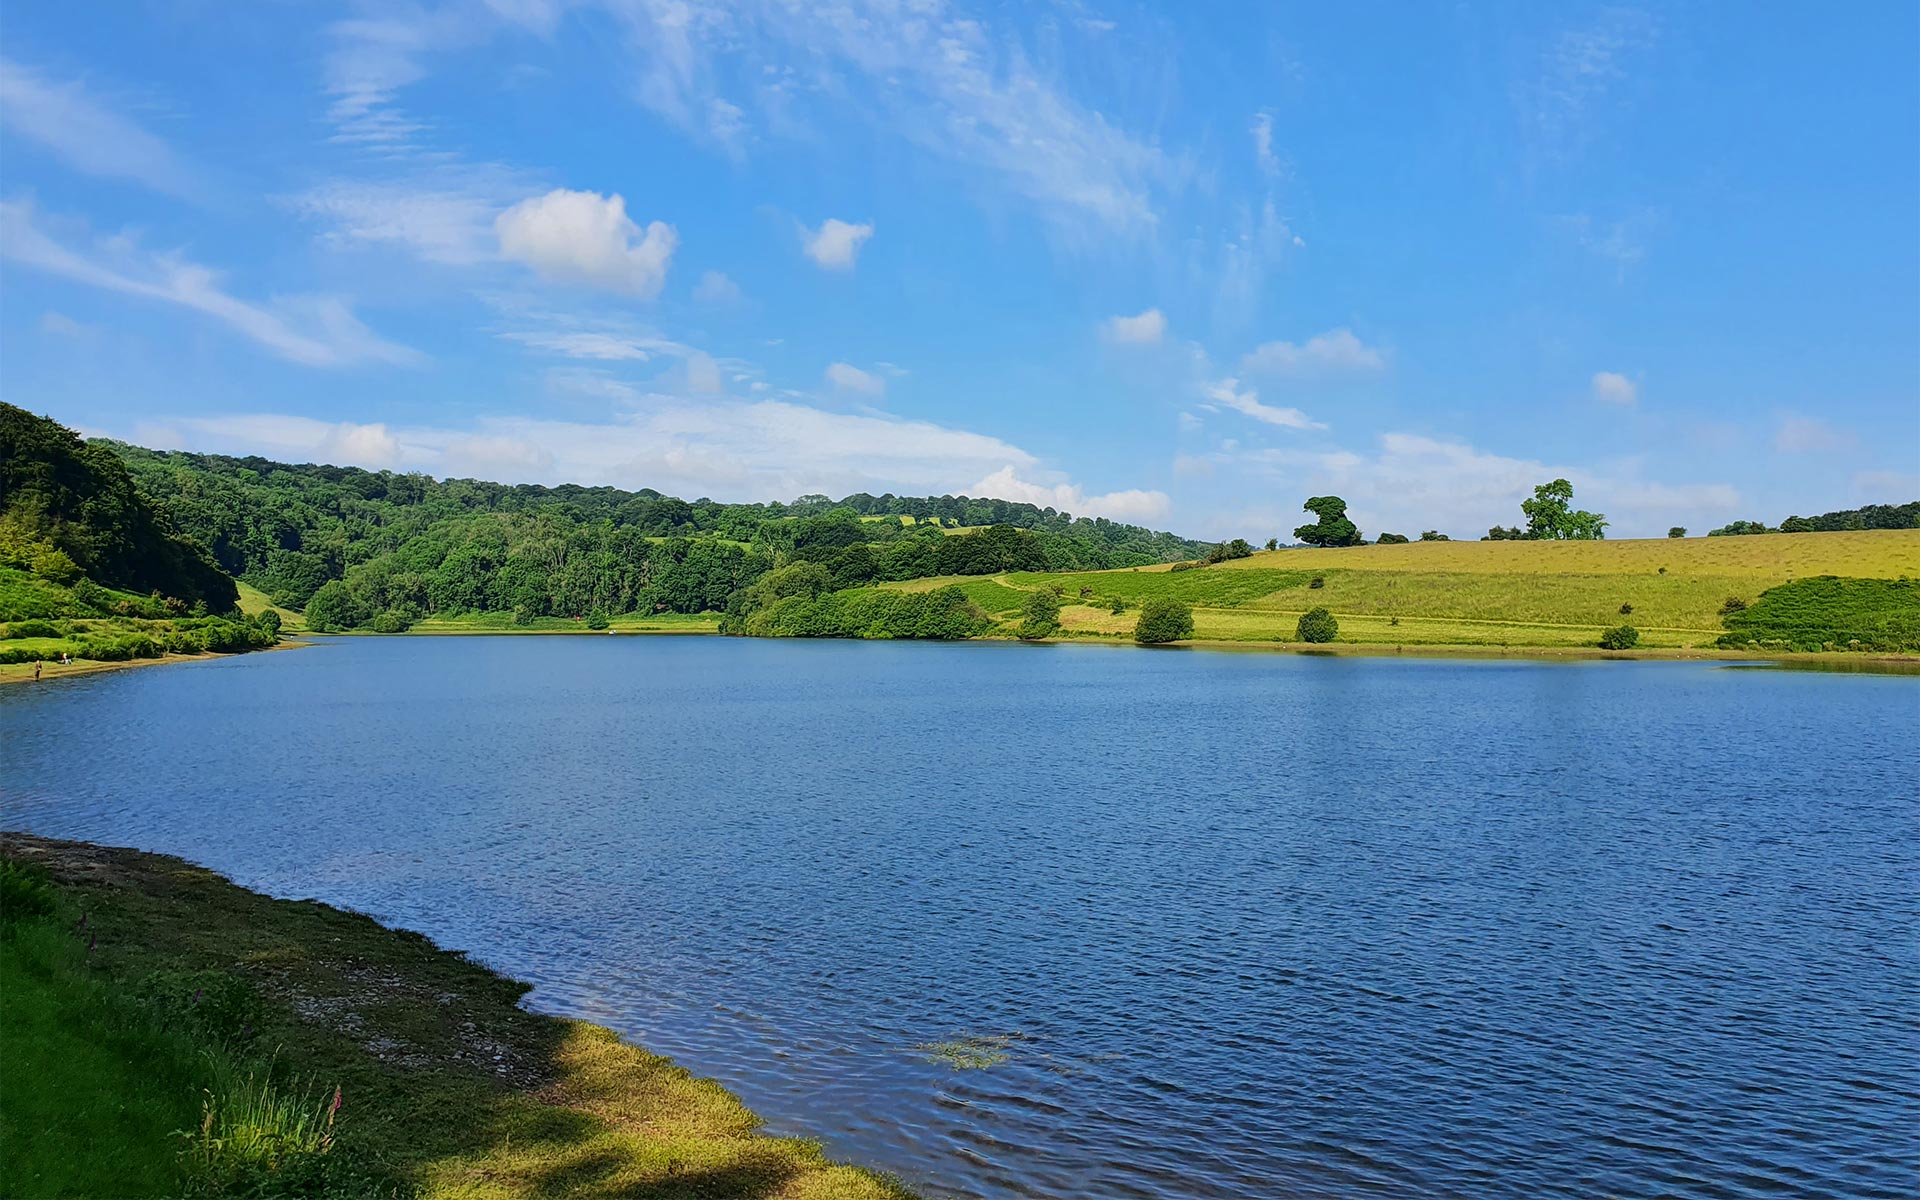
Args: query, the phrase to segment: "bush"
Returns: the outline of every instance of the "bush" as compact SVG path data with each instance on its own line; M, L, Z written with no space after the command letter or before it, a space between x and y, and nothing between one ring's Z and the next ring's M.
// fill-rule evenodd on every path
M226 1042L249 1036L262 1014L262 1005L252 986L246 980L222 970L175 970L151 972L136 983L132 993L162 1027L183 1030L212 1041Z
M0 932L8 931L17 922L51 916L56 910L56 901L53 889L45 873L38 868L12 859L0 859Z
M1135 640L1142 644L1163 644L1192 637L1194 629L1191 608L1186 604L1169 597L1159 596L1143 601L1135 632Z
M1622 625L1606 630L1601 637L1599 644L1603 648L1611 650L1626 650L1636 647L1640 636L1637 629L1630 625Z
M1023 619L1018 631L1021 638L1030 640L1046 637L1058 630L1061 601L1059 593L1049 587L1042 587L1027 593L1022 605Z
M1622 615L1630 615L1633 611L1633 605L1630 603L1622 603L1617 611Z
M1434 530L1428 530L1421 533L1419 540L1424 542L1437 541L1451 541L1449 536Z
M1110 612L1115 615L1123 614L1128 608L1127 602L1123 599L1119 597L1113 597L1106 602Z
M1310 581L1308 585L1309 589L1319 589L1324 588L1325 584L1324 576L1315 576Z
M266 609L254 615L252 619L255 624L272 634L276 642L284 621L279 612L273 609Z
M31 569L34 574L60 584L70 584L80 573L79 567L69 555L59 549L47 548L35 554L31 562Z
M30 619L11 622L7 627L3 636L8 639L27 638L49 638L63 636L58 628L45 620Z
M1675 526L1670 528L1667 535L1669 539L1684 539L1687 535L1687 527Z
M594 630L604 630L610 628L610 617L604 610L595 609L588 613L585 622L587 628Z
M1737 596L1729 596L1724 602L1720 610L1722 616L1744 611L1748 606L1745 600Z
M160 634L160 641L164 650L170 653L187 654L196 654L204 652L207 648L204 639L195 632L183 630L175 630Z
M389 608L374 616L369 625L370 629L377 633L394 634L406 632L412 623L408 615L397 609Z
M1338 624L1332 613L1324 607L1315 607L1302 615L1296 627L1296 639L1301 642L1317 644L1331 643L1338 637Z
M1382 532L1375 541L1379 545L1396 544L1406 544L1410 541L1406 536L1392 533Z
M1197 569L1204 564L1196 561L1183 561L1172 564L1170 571L1175 573Z

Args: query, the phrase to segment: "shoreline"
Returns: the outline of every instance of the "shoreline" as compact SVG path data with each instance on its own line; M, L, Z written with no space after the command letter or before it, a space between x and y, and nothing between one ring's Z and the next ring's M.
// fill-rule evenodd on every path
M78 659L64 666L53 660L42 660L43 673L40 683L75 677L136 668L219 660L297 648L307 645L303 635L290 635L273 645L235 652L205 652L197 654L166 653L158 657L110 661ZM33 662L0 664L0 686L20 684L34 685Z
M212 996L220 979L246 993L248 1021L240 1036L288 1073L345 1094L336 1150L420 1196L507 1197L546 1195L549 1182L568 1175L597 1194L801 1195L822 1200L917 1200L903 1183L878 1171L832 1162L815 1141L759 1133L762 1121L728 1090L589 1022L536 1012L519 1004L530 988L420 934L312 899L277 899L175 856L0 829L0 857L46 871L65 907L65 926L86 930L85 972L112 988L132 987L156 971L190 974Z

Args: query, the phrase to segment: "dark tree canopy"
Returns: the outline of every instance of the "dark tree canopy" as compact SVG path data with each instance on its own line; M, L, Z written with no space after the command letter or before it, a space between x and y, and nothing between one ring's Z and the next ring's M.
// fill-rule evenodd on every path
M1303 506L1304 510L1314 513L1319 519L1315 524L1297 527L1293 533L1296 539L1309 545L1324 547L1351 546L1361 544L1363 540L1359 531L1346 514L1346 502L1335 495L1309 498Z
M140 490L119 458L105 446L85 442L63 425L10 404L0 403L0 539L21 550L33 547L50 575L83 573L97 584L139 592L154 592L219 613L233 611L239 598L235 584L196 542L178 532L171 513ZM53 551L71 561L70 569L46 551Z
M1157 596L1148 599L1142 604L1135 631L1135 641L1144 644L1163 644L1190 638L1194 630L1191 608L1181 601L1165 596Z
M1338 622L1326 607L1315 607L1302 615L1297 624L1296 631L1297 641L1313 644L1321 644L1333 642L1338 637Z
M1535 487L1533 498L1522 502L1523 513L1528 519L1526 537L1539 540L1590 540L1603 539L1607 522L1604 515L1572 509L1573 486L1567 479L1557 479Z

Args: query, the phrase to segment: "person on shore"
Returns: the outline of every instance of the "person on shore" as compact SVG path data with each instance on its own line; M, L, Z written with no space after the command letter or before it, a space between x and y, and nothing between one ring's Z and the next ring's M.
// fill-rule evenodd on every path
M42 665L37 659L34 665L34 679L36 683L40 681L42 672Z

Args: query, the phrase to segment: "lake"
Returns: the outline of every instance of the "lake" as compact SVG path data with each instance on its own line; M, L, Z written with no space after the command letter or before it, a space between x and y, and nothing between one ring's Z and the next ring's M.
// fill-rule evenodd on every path
M931 1197L1772 1196L1912 1197L1920 1182L1920 679L1728 669L1713 663L1448 661L1062 646L790 642L630 637L338 638L304 649L0 688L0 826L178 854L278 896L316 897L417 930L535 985L529 1005L602 1022L730 1086L779 1131L820 1136L834 1156L896 1171Z

